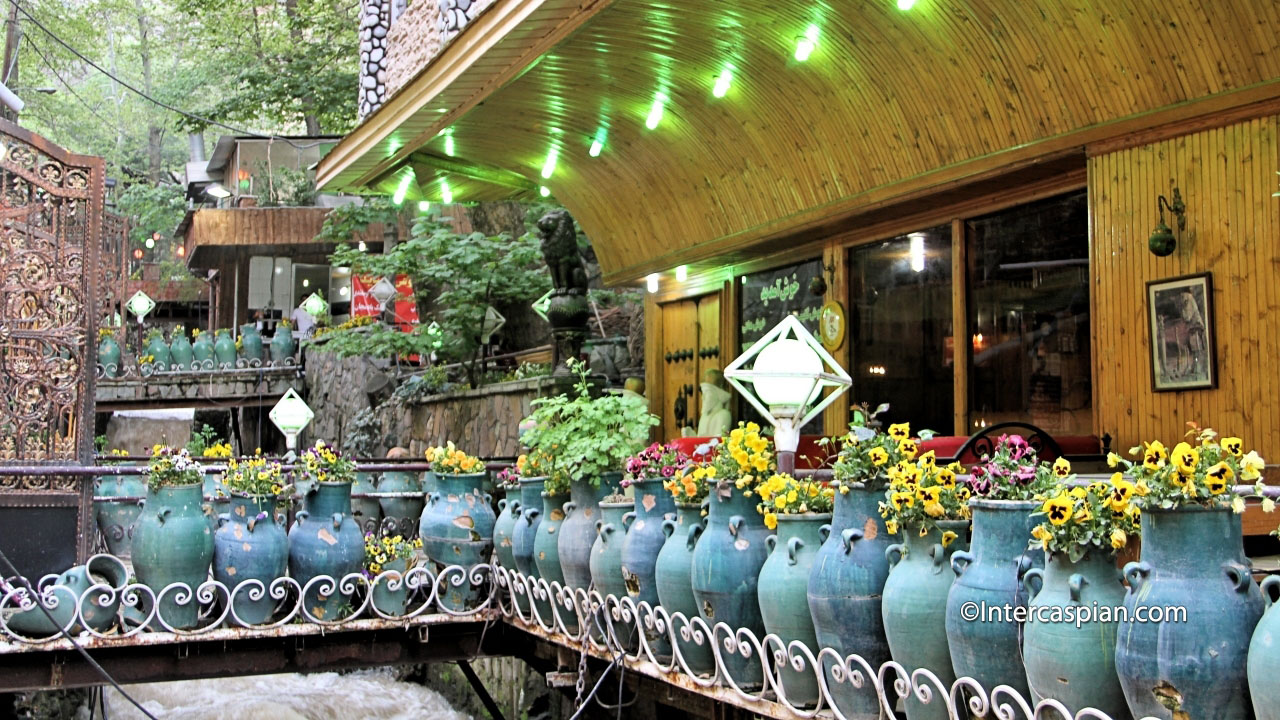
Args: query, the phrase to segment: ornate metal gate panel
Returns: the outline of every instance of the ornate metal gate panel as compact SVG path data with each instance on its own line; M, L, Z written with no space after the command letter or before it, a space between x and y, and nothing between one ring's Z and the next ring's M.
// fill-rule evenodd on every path
M63 465L92 463L94 371L98 319L94 296L101 281L98 268L102 228L104 165L103 158L75 155L11 123L0 120L0 529L0 543L26 561L19 570L53 569L87 553L91 539L91 483L85 478L51 475L3 475L5 465Z

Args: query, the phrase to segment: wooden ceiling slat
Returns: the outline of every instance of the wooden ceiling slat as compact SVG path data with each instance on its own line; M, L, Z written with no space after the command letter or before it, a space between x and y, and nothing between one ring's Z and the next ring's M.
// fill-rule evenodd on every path
M1011 162L1053 152L1159 124L1153 110L1184 116L1186 103L1217 96L1253 103L1280 95L1280 4L1238 0L1135 0L1119 3L1096 0L964 0L919 4L913 12L897 12L889 2L816 4L794 0L741 0L735 3L672 4L663 0L617 0L545 53L534 66L496 90L490 80L550 25L528 26L520 42L502 42L438 95L443 102L483 102L452 122L459 160L508 169L534 181L551 144L561 147L556 173L547 183L592 238L608 279L638 278L661 262L703 257L741 243L761 242L792 226L804 227L899 191L906 192ZM424 110L400 127L401 136L441 152L433 136L440 117ZM818 49L806 64L792 59L795 39L811 21L823 27ZM660 86L671 98L658 130L643 128L644 115ZM713 100L709 88L726 61L737 67L729 96ZM609 125L606 149L600 158L587 158L587 145L602 121ZM343 176L369 174L384 158L361 156ZM558 18L572 23L573 4L564 0ZM501 189L467 186L477 200Z

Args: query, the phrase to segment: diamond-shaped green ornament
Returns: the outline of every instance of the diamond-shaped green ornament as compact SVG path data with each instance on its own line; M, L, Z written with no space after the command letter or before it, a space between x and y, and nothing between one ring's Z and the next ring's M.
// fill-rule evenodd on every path
M328 310L329 304L317 293L313 293L304 301L302 306L305 311L314 317L318 317L324 314Z
M153 311L156 305L155 301L148 296L144 291L138 290L130 299L125 306L130 312L136 316L139 322L143 321L146 315Z
M553 290L548 290L544 295L534 302L531 306L535 313L545 321L548 321L547 313L550 304L550 300Z

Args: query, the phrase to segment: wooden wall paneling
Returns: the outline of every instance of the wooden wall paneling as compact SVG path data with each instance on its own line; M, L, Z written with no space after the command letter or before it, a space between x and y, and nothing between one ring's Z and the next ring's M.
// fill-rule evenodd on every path
M1158 438L1167 443L1181 440L1188 420L1243 437L1266 458L1280 458L1280 395L1271 362L1280 355L1280 331L1273 320L1280 306L1275 280L1280 263L1280 243L1276 238L1280 216L1280 201L1271 197L1280 163L1275 139L1278 119L1272 115L1094 156L1089 159L1089 191L1091 234L1092 319L1096 431L1113 433L1113 447L1122 452L1144 440ZM1148 281L1207 271L1213 273L1218 388L1157 393L1153 391L1146 290ZM1168 258L1156 258L1147 249L1147 238L1159 217L1157 195L1169 194L1171 181L1179 187L1187 206L1187 229L1178 235L1178 249Z
M849 254L847 248L836 238L831 238L824 248L823 261L827 268L828 289L824 301L838 301L845 308L846 326L845 338L840 347L830 352L835 360L857 381L855 374L851 371L852 365L848 327L848 319L851 314L849 291ZM850 409L855 397L854 387L850 387L848 391L830 405L824 413L824 434L828 436L839 436L847 433L851 415Z
M694 362L694 372L695 402L691 402L691 413L696 430L696 419L700 417L702 407L700 385L703 381L705 371L709 369L722 369L726 364L725 355L729 350L721 341L721 311L720 294L705 295L697 300L697 339ZM717 354L711 355L712 350ZM709 357L702 357L704 353Z
M644 302L645 360L645 393L649 406L649 412L661 420L665 419L664 410L665 393L664 380L665 364L663 358L663 349L665 342L663 330L664 326L661 306L656 303L652 294L646 294ZM651 430L651 438L656 441L666 439L664 425L660 424Z
M968 380L971 354L971 345L967 311L967 250L963 220L956 218L951 221L952 297L953 379L953 430L955 435L964 436L972 434L968 419L968 408L970 404Z
M739 351L740 337L739 295L740 285L736 275L731 272L723 284L720 294L720 328L719 335L721 351L720 356L721 370L737 357ZM738 418L739 394L731 389L730 411L733 418Z

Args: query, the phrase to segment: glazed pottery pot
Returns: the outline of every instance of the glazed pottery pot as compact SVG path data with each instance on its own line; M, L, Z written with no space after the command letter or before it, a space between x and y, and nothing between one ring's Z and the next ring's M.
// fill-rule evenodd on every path
M520 514L521 503L513 491L507 496L498 501L499 512L495 521L493 538L494 556L497 563L503 567L514 570L515 566L514 551L514 534L515 526Z
M1049 697L1060 701L1074 714L1087 707L1101 710L1115 720L1125 720L1129 713L1114 665L1117 619L1101 620L1094 616L1084 623L1052 621L1056 618L1073 618L1083 609L1090 612L1095 608L1117 608L1123 603L1125 592L1120 573L1110 552L1089 550L1079 562L1073 562L1063 553L1050 553L1044 569L1032 568L1024 574L1023 583L1028 591L1030 613L1024 628L1023 659L1033 704Z
M887 547L898 539L888 533L877 507L884 493L870 490L863 483L851 483L847 492L837 492L834 501L834 514L807 580L807 606L812 618L818 647L830 647L842 656L860 655L875 669L890 658L883 627L881 599L889 568L885 553ZM834 701L846 716L852 718L876 717L879 713L879 699L870 687L856 688L847 679L838 683L831 674L832 661L825 661L824 675Z
M565 505L565 518L558 537L560 562L567 586L585 590L590 587L591 577L589 564L591 551L596 535L596 522L600 519L599 510L600 500L618 490L621 477L620 472L601 473L597 484L593 484L589 478L571 481L570 496L571 502Z
M612 613L606 612L609 608L608 598L611 594L618 602L627 596L627 586L623 579L622 557L629 526L634 515L632 500L621 502L603 502L599 504L601 518L597 521L598 533L592 547L589 565L594 587L606 601L606 609L596 615L597 626L592 628L594 633L598 633L612 623L613 635L626 651L634 652L638 646L635 620L627 621L613 617Z
M264 344L255 324L251 324L240 325L241 346L239 354L243 358L248 361L257 361L261 362L263 358Z
M237 350L235 344L235 340L230 336L229 331L223 329L217 331L214 343L214 354L215 362L218 368L227 368L235 366L237 357Z
M319 580L303 596L303 608L310 617L327 622L339 619L341 608L350 604L351 593L344 593L341 584L344 577L362 570L365 551L364 536L351 517L350 482L313 482L303 498L304 509L296 514L295 522L289 533L289 573L304 588L314 577L327 576L327 580Z
M950 588L955 577L950 561L952 553L967 548L968 521L941 521L922 538L917 527L902 528L902 542L885 548L890 570L883 589L882 618L891 657L910 674L921 667L929 670L949 689L955 680L947 638L944 613ZM946 698L938 697L936 692L930 703L924 704L911 692L903 701L908 720L946 720L948 716ZM945 531L955 532L956 539L944 547L942 537Z
M277 325L277 329L274 333L270 346L270 358L273 363L282 364L293 359L296 349L296 345L291 330Z
M288 563L288 539L285 529L276 521L275 498L232 495L229 513L219 516L220 527L214 535L214 577L232 591L234 616L244 625L262 624L270 620L277 603L269 594L272 582L285 575ZM250 586L236 589L250 579L263 583L261 589Z
M202 491L206 502L213 509L209 517L212 529L216 532L219 526L218 521L219 516L227 513L230 506L229 498L223 482L224 474L219 472L208 472L203 476Z
M531 581L540 577L535 560L534 544L541 521L542 509L542 494L545 478L533 477L520 479L520 510L512 532L512 553L515 569ZM532 586L517 582L510 590L515 597L520 612L526 614L530 612L529 600L533 591ZM550 619L550 604L542 603L538 605L539 614L545 621Z
M1280 612L1274 610L1276 600L1280 597L1280 576L1269 576L1261 583L1261 590L1267 610L1252 635L1247 664L1249 685L1256 720L1280 720L1280 685L1275 682L1280 673L1280 621Z
M627 530L622 549L622 572L627 594L637 605L643 602L654 608L659 602L656 579L656 558L667 540L662 527L665 518L675 511L675 505L671 494L663 488L661 479L644 479L632 483L634 502L634 519L627 524ZM658 633L648 629L647 641L656 657L670 657L671 649L666 632ZM646 627L641 617L639 627Z
M466 579L459 585L441 583L441 604L458 612L473 609L482 601L485 594L485 582L474 582L473 569L477 565L489 562L492 555L493 531L496 516L491 506L492 498L480 489L486 474L444 474L438 476L437 489L430 494L418 525L425 555L434 563L438 573L452 566L459 566Z
M541 514L533 513L537 526L534 546L534 559L539 577L549 584L558 583L563 587L564 579L559 552L559 535L566 515L564 507L568 502L568 498L562 495L548 496L545 492L541 494L543 506ZM576 614L565 608L554 595L549 601L548 611L554 610L564 621L564 625L571 633L576 634L578 627ZM546 625L555 627L555 616L547 615L542 618Z
M352 484L352 498L351 502L353 519L364 533L378 533L380 529L381 515L380 499L354 496L378 492L376 474L369 472L357 472Z
M117 378L120 368L121 348L113 336L109 335L104 335L99 343L97 351L97 363L103 367L103 376L107 378Z
M61 574L45 586L44 599L48 613L36 606L16 612L6 618L6 627L13 632L29 637L45 637L59 634L62 628L77 634L83 624L98 632L106 632L114 624L119 607L121 592L129 582L129 572L119 559L106 555L94 555L86 565L78 565ZM23 595L15 595L7 610L17 607ZM107 586L90 591L95 584Z
M196 599L197 588L208 579L214 550L212 532L203 499L201 483L148 489L146 501L136 523L131 552L131 558L138 580L158 594L171 583L184 583L190 590L179 589L165 594L160 600L158 616L167 625L181 630L196 627L200 603ZM179 605L176 599L183 595L188 602Z
M109 552L117 557L126 558L130 557L131 544L137 518L141 511L140 501L135 499L124 501L95 501L94 505L97 524L104 537ZM95 496L118 498L144 498L147 491L145 479L138 475L119 475L117 476L100 476L95 480L94 491Z
M1130 587L1124 603L1129 619L1119 624L1115 664L1129 709L1135 717L1246 719L1252 710L1247 679L1247 658L1251 637L1265 607L1260 590L1252 580L1249 562L1243 553L1241 517L1227 508L1192 506L1174 509L1145 508L1141 518L1142 536L1141 561L1126 564L1123 572ZM1132 622L1140 608L1148 621L1167 608L1185 608L1185 621Z
M394 617L406 615L409 595L405 576L411 566L409 558L398 558L381 565L381 573L372 580L372 603L379 613ZM369 615L376 616L376 612Z
M145 349L145 353L154 357L151 366L152 372L161 372L169 370L170 358L170 353L169 346L160 335L156 335L148 343Z
M169 344L171 365L173 370L191 370L194 358L194 354L193 347L185 334L180 333L176 333L171 340Z
M974 617L974 609L1027 606L1027 594L1022 584L1022 576L1033 567L1043 567L1043 551L1028 549L1031 530L1039 521L1029 515L1040 507L1038 502L973 499L970 503L973 518L972 551L956 551L950 560L957 577L949 593L946 608L946 628L953 670L958 677L970 676L989 692L998 685L1008 685L1026 697L1030 696L1021 655L1022 626L1011 617Z
M704 504L675 503L675 514L663 520L663 530L666 540L656 559L655 568L655 582L660 604L671 617L680 612L686 619L699 618L697 603L691 587L691 571L694 548L705 527ZM689 671L697 675L709 674L715 667L709 639L704 633L699 644L695 638L695 627L673 618L672 625L681 658Z
M766 650L787 650L787 645L794 641L803 642L815 655L819 647L807 598L807 588L814 565L830 527L831 514L806 513L802 514L777 514L776 534L766 541L772 550L761 571L758 583L760 597L768 599L759 604L766 632L777 636L785 645L781 648L773 647ZM816 669L809 665L806 658L803 670L796 670L789 662L775 664L775 671L780 681L779 693L791 707L808 707L817 703L820 694Z
M723 493L712 489L707 524L694 550L691 567L692 590L701 616L711 629L718 623L726 623L731 634L746 628L762 639L765 634L757 593L757 586L760 570L768 556L766 539L770 534L757 510L758 496L745 496L737 489ZM759 687L763 680L763 658L754 652L747 658L738 651L730 652L724 648L722 634L719 644L722 668L739 688Z
M206 370L212 370L215 364L215 356L214 345L212 337L209 333L201 333L192 344L193 358L193 362L199 369Z
M382 493L415 493L413 497L383 497L378 500L380 506L383 527L395 522L396 532L409 540L418 536L419 526L425 503L418 472L383 472L376 489Z

